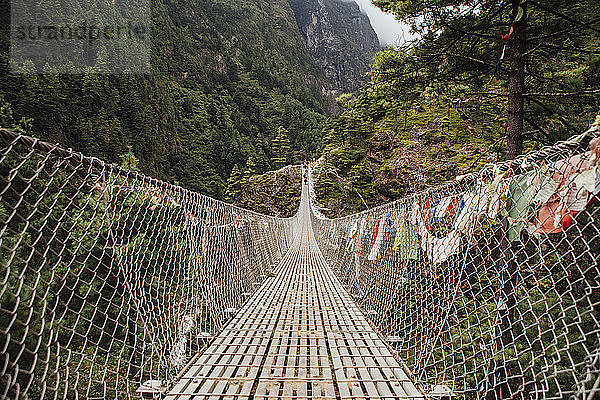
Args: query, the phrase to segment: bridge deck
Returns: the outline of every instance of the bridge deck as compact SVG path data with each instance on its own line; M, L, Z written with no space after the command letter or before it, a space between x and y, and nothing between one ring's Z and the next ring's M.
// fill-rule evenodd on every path
M309 225L306 188L303 189L301 232L271 278L257 291L203 354L199 355L168 395L167 400L235 399L424 399L382 340L372 329L364 316L329 268L319 250Z

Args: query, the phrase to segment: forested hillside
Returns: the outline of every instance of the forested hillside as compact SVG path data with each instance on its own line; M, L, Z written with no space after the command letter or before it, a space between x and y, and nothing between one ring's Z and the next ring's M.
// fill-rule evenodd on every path
M593 122L600 108L600 3L594 0L534 2L517 0L498 2L479 1L379 0L377 4L412 23L413 29L422 36L419 40L400 49L379 53L372 71L372 83L355 96L343 96L343 114L329 120L324 129L325 150L316 170L318 196L332 215L346 214L389 201L475 170L487 162L512 158L518 154L582 132Z
M187 0L180 2L157 0L153 3L152 74L106 75L101 64L82 75L43 75L8 75L6 50L2 54L0 81L3 126L21 125L31 134L117 163L130 147L140 161L140 169L149 174L219 198L251 204L257 200L243 197L254 190L234 190L237 196L226 196L228 188L248 181L248 177L322 155L317 172L319 195L332 213L344 213L387 201L474 170L486 162L507 157L581 132L600 110L600 52L599 3L593 0L535 2L515 0L499 1L376 0L376 4L410 24L420 39L401 48L379 52L371 71L371 81L362 91L343 95L335 102L332 95L361 87L370 57L379 48L372 28L356 4L332 0L251 0L247 1ZM285 152L277 142L283 129L287 143ZM1 38L5 50L8 46L6 30ZM234 165L244 180L235 180ZM1 0L4 11L8 11L8 0ZM9 12L1 12L5 27ZM328 116L340 106L340 116Z
M334 99L326 97L332 85L306 48L294 12L287 0L218 1L214 0L153 1L152 70L150 74L107 75L99 63L82 75L58 75L48 66L41 75L9 75L8 70L8 29L3 29L0 83L0 100L4 106L4 126L13 125L23 118L31 118L24 127L29 134L111 161L118 161L130 146L140 160L140 169L149 174L219 198L223 197L229 175L235 165L244 170L248 159L252 158L258 172L274 169L272 143L279 127L287 129L291 150L288 162L315 156L321 142L321 128ZM7 27L9 22L9 0L1 0L2 26ZM92 6L89 18L102 21L102 13ZM336 38L342 42L353 38Z

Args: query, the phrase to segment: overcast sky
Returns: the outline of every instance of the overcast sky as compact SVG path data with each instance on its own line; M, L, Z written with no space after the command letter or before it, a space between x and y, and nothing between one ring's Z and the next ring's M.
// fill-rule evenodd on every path
M345 0L348 1L355 1L369 17L374 29L378 35L380 42L383 46L395 46L398 42L403 43L406 39L410 39L409 28L405 25L396 20L392 14L385 13L373 5L370 0Z

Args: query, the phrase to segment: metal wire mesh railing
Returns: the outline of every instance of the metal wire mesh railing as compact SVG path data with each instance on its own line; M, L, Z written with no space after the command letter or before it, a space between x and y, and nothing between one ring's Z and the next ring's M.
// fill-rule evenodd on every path
M330 220L314 212L313 226L321 249L340 279L412 372L416 380L432 398L481 399L600 399L600 210L600 177L598 164L600 153L600 127L598 123L583 135L508 163L488 166L479 173L362 213Z
M166 389L194 352L202 348L213 334L219 331L248 295L265 279L291 243L295 220L273 218L247 211L145 176L6 130L0 130L0 398L26 398L109 399L140 398L136 391L143 383L156 393Z

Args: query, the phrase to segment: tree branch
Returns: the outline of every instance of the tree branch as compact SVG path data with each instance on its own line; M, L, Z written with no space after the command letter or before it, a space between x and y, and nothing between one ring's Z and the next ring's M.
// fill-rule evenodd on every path
M600 29L596 28L592 26L588 23L579 21L567 15L540 4L535 1L529 0L529 3L537 7L542 10L546 11L564 19L570 22L577 24L582 27L585 27L596 32L600 33Z

